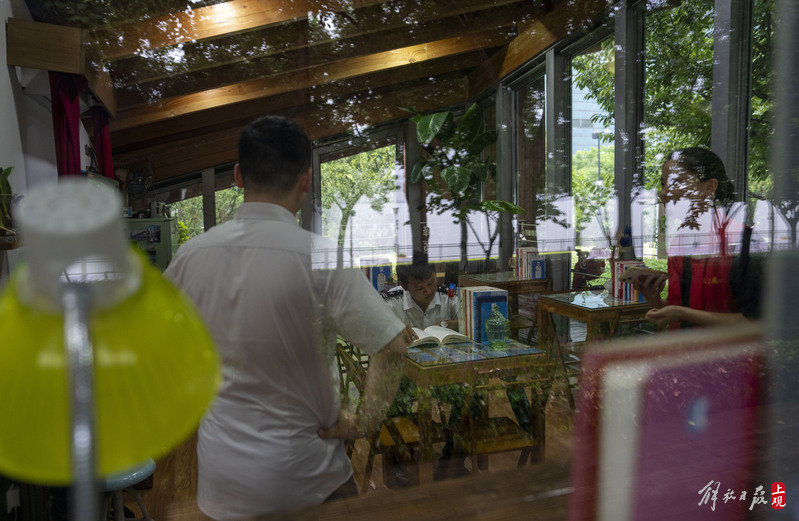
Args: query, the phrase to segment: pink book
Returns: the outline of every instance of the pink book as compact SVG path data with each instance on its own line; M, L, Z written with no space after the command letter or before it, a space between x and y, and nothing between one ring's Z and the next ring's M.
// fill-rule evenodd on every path
M647 343L636 338L598 346L586 353L583 362L575 423L572 481L575 490L571 497L568 520L572 521L642 519L707 519L712 513L709 506L699 506L700 490L712 481L721 483L715 512L722 519L736 519L750 504L740 501L723 502L721 497L728 488L740 492L746 489L751 477L758 410L762 393L763 358L758 326L746 325L741 328L695 331L657 336Z

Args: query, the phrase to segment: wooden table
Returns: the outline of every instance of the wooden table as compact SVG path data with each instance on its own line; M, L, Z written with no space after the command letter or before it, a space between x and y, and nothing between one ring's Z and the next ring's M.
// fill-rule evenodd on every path
M475 367L481 372L488 372L493 369L529 367L532 373L536 366L547 366L549 359L544 351L511 341L508 351L495 351L479 344L469 343L449 344L445 350L429 349L409 349L406 360L405 375L416 383L419 393L417 410L420 444L420 484L432 482L433 478L433 457L432 440L433 428L431 391L435 386L465 382Z
M539 345L551 351L550 355L559 363L566 385L569 402L571 407L575 406L573 395L568 380L564 348L558 340L555 329L553 315L556 314L584 322L587 326L586 343L615 335L619 323L626 321L643 320L645 313L653 307L645 302L633 302L611 296L607 290L600 291L583 291L545 294L540 296L538 304L539 322Z
M523 520L560 521L566 519L571 489L568 464L561 462L544 462L517 469L483 473L478 475L444 480L426 485L382 492L376 494L335 501L300 510L259 517L258 521L337 521L345 519L349 521L405 521L409 519L416 521L435 521L443 519L456 519L460 521L500 521L516 519Z

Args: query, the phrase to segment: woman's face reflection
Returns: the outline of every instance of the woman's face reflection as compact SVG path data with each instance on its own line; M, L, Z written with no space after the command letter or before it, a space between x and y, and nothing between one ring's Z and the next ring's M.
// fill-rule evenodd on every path
M698 226L698 217L713 208L713 198L719 182L715 179L710 179L706 181L700 181L697 175L680 163L674 160L668 160L662 165L660 200L665 205L673 204L686 200L689 204L688 212L681 227L687 226L691 228Z

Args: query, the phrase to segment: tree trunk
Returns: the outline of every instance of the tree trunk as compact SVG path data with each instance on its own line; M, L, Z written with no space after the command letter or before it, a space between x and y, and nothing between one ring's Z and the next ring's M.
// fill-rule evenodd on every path
M467 249L468 239L468 231L467 224L465 220L460 222L461 236L460 244L461 256L461 272L466 272L466 268L468 261L468 253Z
M338 246L337 259L339 267L343 267L343 252L345 247L346 233L349 221L351 219L352 213L342 208L342 214L339 226L338 240L337 241ZM352 248L350 248L351 264L353 261Z

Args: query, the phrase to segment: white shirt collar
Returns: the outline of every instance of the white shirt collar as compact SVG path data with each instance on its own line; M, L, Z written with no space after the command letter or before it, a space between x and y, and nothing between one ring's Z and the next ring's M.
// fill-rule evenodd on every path
M288 223L297 225L297 217L284 207L273 203L255 202L248 202L241 204L237 210L235 218L240 220L255 219L265 219L282 221Z
M403 298L403 306L405 311L412 309L419 309L423 313L442 305L441 295L437 290L433 297L433 298L428 306L428 310L421 310L420 306L414 301L409 291L404 291Z

